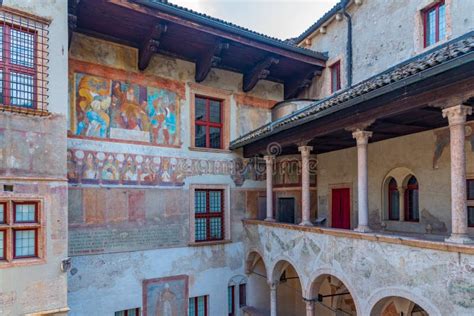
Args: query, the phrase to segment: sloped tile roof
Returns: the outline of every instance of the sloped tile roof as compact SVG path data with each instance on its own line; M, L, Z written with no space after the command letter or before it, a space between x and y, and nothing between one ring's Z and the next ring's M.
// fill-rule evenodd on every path
M204 22L210 23L215 27L223 28L227 31L238 33L244 36L251 38L255 40L264 42L268 44L309 56L325 60L327 60L327 56L320 52L296 46L293 43L263 34L241 26L234 24L230 22L207 15L178 5L172 3L167 0L131 0L141 5L166 8L173 11L176 15L186 15L191 18L197 18Z
M314 116L345 102L373 91L415 75L426 70L466 54L474 53L474 31L444 44L395 66L358 84L325 99L317 101L294 113L263 126L231 142L231 148L235 149L252 142L257 139L261 139L269 134L283 130L286 125L297 122L301 120L308 121Z

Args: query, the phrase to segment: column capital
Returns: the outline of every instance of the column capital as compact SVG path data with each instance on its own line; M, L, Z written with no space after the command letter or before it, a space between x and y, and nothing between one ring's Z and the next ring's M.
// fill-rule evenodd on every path
M356 139L357 143L357 145L364 145L368 144L368 139L373 136L373 132L357 129L352 134L353 138Z
M263 157L267 165L270 164L272 164L275 158L275 156L273 155L266 155Z
M444 118L448 117L449 124L450 126L454 125L463 124L466 122L466 116L472 114L472 107L463 105L457 105L455 106L449 107L442 110L442 114Z
M268 285L269 286L271 290L276 290L276 289L280 282L278 281L267 281Z
M309 156L311 151L313 150L313 146L299 146L298 149L299 153L300 151L303 156Z

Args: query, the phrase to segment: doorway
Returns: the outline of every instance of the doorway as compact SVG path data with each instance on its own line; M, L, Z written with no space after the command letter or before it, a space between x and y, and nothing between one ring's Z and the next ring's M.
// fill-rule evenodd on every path
M295 222L295 198L291 197L285 197L283 198L278 198L278 221L284 223L289 223L294 224Z
M332 227L335 228L350 229L350 188L338 188L336 189L332 189Z

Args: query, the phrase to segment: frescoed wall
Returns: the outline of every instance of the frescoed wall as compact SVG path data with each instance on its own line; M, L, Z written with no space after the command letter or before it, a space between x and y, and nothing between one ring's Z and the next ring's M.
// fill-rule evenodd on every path
M67 176L69 185L68 228L69 254L72 258L68 301L72 315L112 315L118 311L139 307L149 315L163 315L162 306L173 306L173 293L178 298L179 290L173 282L155 280L172 276L187 275L189 280L189 297L208 295L210 302L208 315L220 315L227 307L227 285L232 276L243 274L242 233L242 218L257 213L265 178L265 164L263 159L242 159L239 154L225 149L211 150L193 147L191 128L194 118L192 114L193 93L211 97L213 93L227 97L224 112L229 114L225 121L229 141L269 120L271 106L283 98L283 84L261 80L250 94L241 92L242 74L213 68L205 81L198 84L194 82L195 64L155 53L146 71L137 70L137 52L134 48L74 33L70 51L69 76L70 81L68 131ZM225 227L231 239L215 245L198 245L191 243L191 207L192 195L190 185L222 185L228 187L230 227ZM144 288L142 280L154 280ZM177 315L185 315L181 309ZM247 205L255 206L250 211Z
M150 143L155 145L180 147L180 99L184 91L175 91L167 86L165 80L145 80L137 76L128 76L121 71L110 68L77 62L72 63L70 78L71 78L71 136L89 138L129 141L137 143Z

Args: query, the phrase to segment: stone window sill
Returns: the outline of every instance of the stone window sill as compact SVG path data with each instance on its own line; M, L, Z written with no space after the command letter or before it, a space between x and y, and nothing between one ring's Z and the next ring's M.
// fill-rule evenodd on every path
M187 147L192 151L206 152L217 153L224 153L229 154L227 153L232 153L232 151L228 149L217 149L213 148L195 147Z
M38 258L34 257L34 258L14 259L11 261L4 260L0 260L0 270L4 268L20 267L25 266L33 265L37 265L46 263L46 260L43 258Z
M214 241L196 242L192 242L188 243L188 246L191 247L208 246L226 244L228 244L232 242L231 240L217 240L219 241Z

